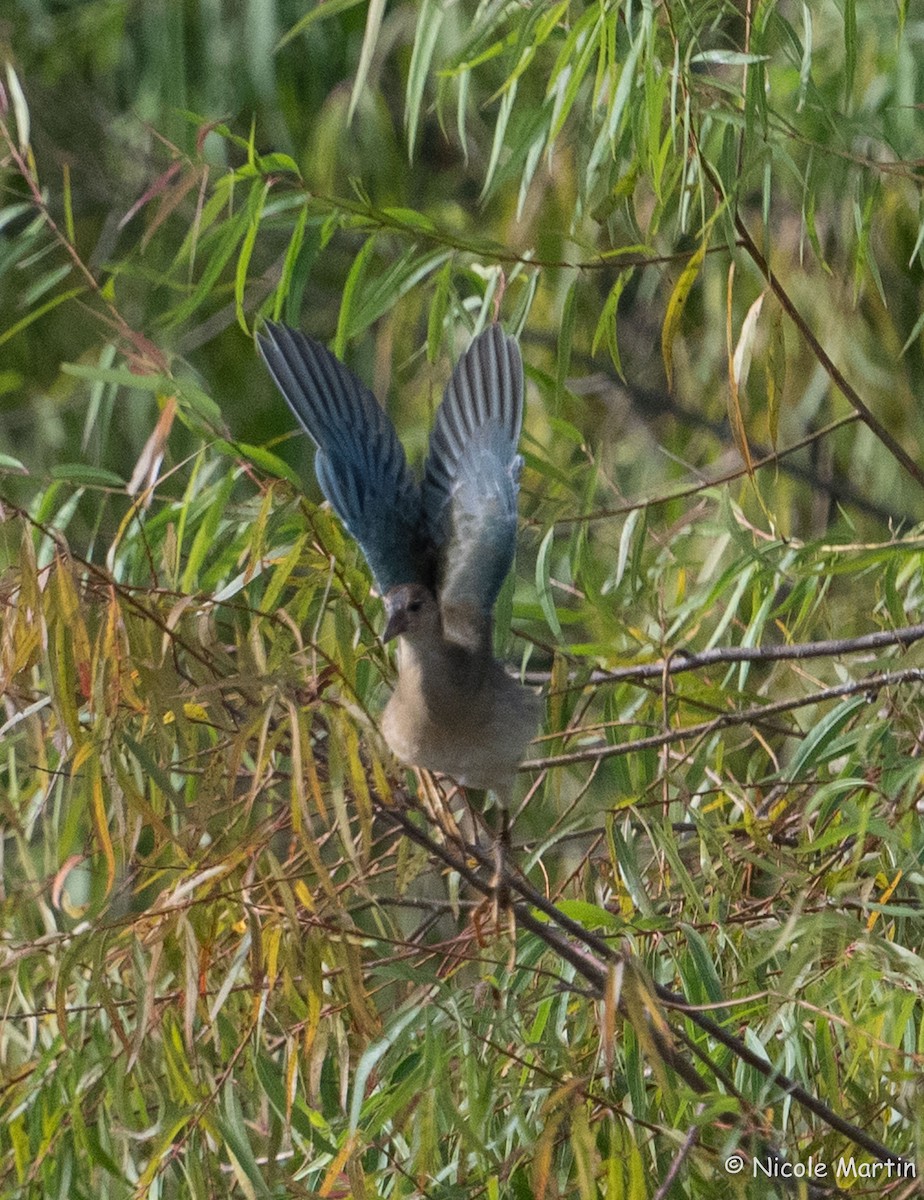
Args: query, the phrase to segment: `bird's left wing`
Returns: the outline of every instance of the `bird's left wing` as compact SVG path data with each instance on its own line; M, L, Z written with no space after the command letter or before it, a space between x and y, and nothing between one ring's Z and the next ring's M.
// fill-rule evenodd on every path
M288 405L317 448L315 464L319 486L363 552L382 595L397 584L420 583L433 587L431 554L422 516L420 488L412 475L392 423L371 392L322 344L282 324L267 322L256 340L262 357Z
M423 487L424 518L438 556L438 592L445 638L475 650L489 646L493 605L514 559L517 521L517 499L522 461L517 452L523 412L523 369L518 344L495 323L476 338L456 366L438 412L431 436Z

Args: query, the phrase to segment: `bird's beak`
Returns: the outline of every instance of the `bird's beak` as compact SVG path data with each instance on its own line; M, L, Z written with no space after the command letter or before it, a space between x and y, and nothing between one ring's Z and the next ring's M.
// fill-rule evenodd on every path
M382 635L383 643L387 643L405 631L407 627L407 614L405 609L400 608L388 613L386 625Z

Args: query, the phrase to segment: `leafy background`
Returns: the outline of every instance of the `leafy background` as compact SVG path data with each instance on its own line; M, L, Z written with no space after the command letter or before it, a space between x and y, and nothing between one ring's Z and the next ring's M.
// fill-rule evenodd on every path
M0 945L0 1196L706 1197L792 1195L752 1165L805 1163L851 1161L857 1194L917 1195L924 1129L921 638L924 392L920 151L924 22L913 4L869 0L555 3L288 1L31 0L1 14L0 423L2 938ZM521 338L529 384L517 576L501 598L497 648L547 695L546 722L525 769L515 828L517 932L495 931L481 902L487 879L463 801L394 768L374 725L392 674L364 564L318 497L305 448L253 351L259 318L279 316L327 340L386 401L415 458L454 357L494 311Z

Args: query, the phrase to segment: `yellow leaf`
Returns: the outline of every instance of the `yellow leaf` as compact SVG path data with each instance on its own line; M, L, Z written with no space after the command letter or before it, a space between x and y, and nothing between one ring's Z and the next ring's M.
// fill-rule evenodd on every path
M101 767L98 757L94 762L92 774L92 809L96 833L106 861L107 876L106 887L106 895L111 891L115 877L115 856L108 826L108 821L104 799Z
M318 1190L318 1197L328 1197L337 1183L345 1164L355 1148L356 1140L355 1134L348 1136L340 1150L329 1166Z

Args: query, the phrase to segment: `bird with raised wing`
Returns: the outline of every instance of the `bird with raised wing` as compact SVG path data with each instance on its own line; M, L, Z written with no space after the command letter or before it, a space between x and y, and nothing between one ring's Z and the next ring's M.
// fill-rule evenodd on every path
M290 408L316 446L315 469L320 488L364 554L383 599L387 618L383 639L399 638L398 682L382 716L381 727L386 742L401 763L446 774L461 785L492 790L505 815L517 769L538 726L540 699L513 679L492 654L493 607L514 559L521 459L517 452L523 412L523 368L517 343L494 323L477 336L457 363L436 416L421 484L413 477L391 421L370 391L324 345L282 324L267 322L258 337L259 351Z

